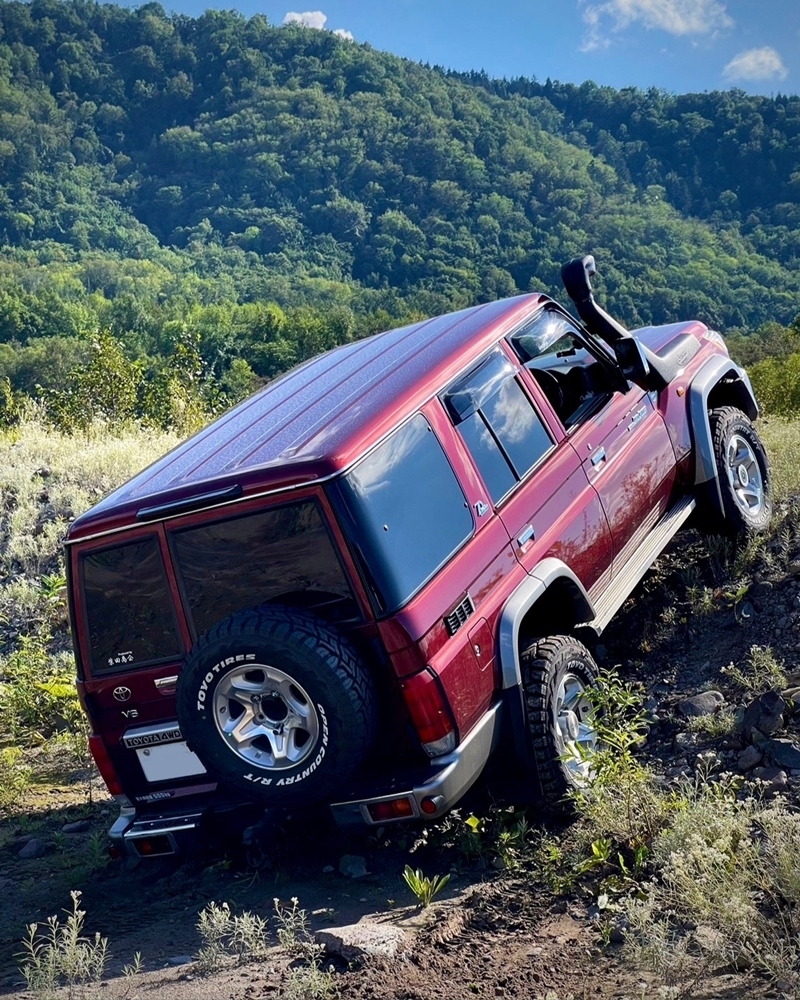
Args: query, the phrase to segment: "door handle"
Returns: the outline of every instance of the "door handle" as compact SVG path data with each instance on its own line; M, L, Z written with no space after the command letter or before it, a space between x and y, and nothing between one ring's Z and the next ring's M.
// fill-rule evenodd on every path
M591 457L592 464L595 468L601 464L606 458L606 452L604 447L600 447Z
M525 527L517 538L518 545L522 548L535 537L535 532L533 526L529 524Z

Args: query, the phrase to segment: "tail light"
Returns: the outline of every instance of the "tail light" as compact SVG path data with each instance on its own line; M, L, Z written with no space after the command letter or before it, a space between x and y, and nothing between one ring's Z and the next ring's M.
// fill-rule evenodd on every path
M400 682L401 689L415 729L424 749L429 756L434 757L450 752L455 748L457 741L456 727L449 704L443 691L440 680L429 667Z
M89 749L110 794L114 796L124 794L122 786L101 735L91 734L89 738Z

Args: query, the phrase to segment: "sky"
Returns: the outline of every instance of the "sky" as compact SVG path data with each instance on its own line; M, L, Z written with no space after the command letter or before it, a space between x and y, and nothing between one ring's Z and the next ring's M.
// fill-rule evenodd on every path
M294 0L241 0L216 4L203 0L162 0L164 8L196 16L209 6L237 9L247 15L264 13L275 26L294 20L306 24L310 30L329 30L407 58L463 71L484 69L492 77L531 77L577 83L592 80L601 85L655 87L678 93L738 88L753 94L798 93L800 89L800 0L314 0L307 6Z

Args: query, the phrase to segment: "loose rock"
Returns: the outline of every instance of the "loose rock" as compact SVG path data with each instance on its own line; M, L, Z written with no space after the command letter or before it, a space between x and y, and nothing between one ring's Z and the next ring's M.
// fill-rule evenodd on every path
M723 695L718 691L711 690L697 694L678 702L677 707L678 712L686 717L696 717L714 714L721 707L725 700Z
M750 703L745 710L742 729L746 738L750 738L750 733L754 728L764 735L770 736L779 730L783 725L784 720L783 715L787 704L777 691L768 691Z
M190 955L178 955L167 958L167 964L170 966L179 966L192 963L194 958Z
M765 768L757 768L752 773L753 777L764 783L764 795L769 798L786 792L789 788L788 778L785 771L777 767L769 767Z
M371 956L394 958L409 947L410 939L407 932L393 924L364 921L360 923L316 931L314 936L316 941L324 946L329 953L338 955L349 961Z
M781 739L771 739L763 741L760 746L763 751L775 764L781 767L796 768L800 768L800 749L789 740Z
M763 759L763 754L760 748L752 745L744 749L738 758L738 769L743 772L750 770L760 764Z
M349 855L345 855L340 859L339 866L340 873L349 878L356 879L364 877L367 873L366 863L364 857Z
M46 843L34 837L27 842L18 853L19 858L25 860L40 858L46 853L48 847Z
M77 820L79 821L70 822L63 825L62 830L65 833L76 833L83 832L89 829L90 825L90 820Z

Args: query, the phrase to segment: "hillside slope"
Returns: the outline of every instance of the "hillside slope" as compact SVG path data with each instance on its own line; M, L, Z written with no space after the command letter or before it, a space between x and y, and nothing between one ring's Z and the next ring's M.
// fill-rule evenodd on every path
M381 306L397 316L412 307L427 312L540 287L557 292L560 263L591 248L601 262L609 304L629 323L661 322L692 314L722 326L756 325L772 318L788 323L798 311L800 286L794 242L777 232L792 214L770 207L757 240L735 221L704 212L702 198L678 197L671 181L662 185L615 144L574 125L568 90L479 85L321 32L297 27L273 28L264 17L208 10L200 19L167 15L157 2L133 10L75 0L1 0L0 5L0 227L8 259L33 266L97 255L154 260L181 276L189 270L218 284L217 298L344 301L363 311ZM797 204L798 151L792 110L770 124L784 139L783 157L773 163L783 204ZM689 112L677 116L650 100L647 121L664 122L675 148L693 148L708 133ZM630 110L633 131L644 95L601 91L605 105ZM757 163L773 151L755 144L746 164L760 176ZM95 280L112 296L115 284L101 273ZM749 99L732 91L726 102L743 107Z

